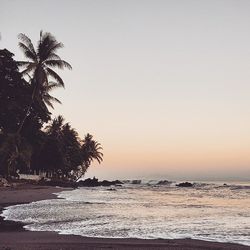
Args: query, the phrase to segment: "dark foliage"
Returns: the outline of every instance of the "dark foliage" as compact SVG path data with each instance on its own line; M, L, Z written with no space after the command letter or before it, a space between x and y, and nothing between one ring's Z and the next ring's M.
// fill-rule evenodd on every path
M16 173L16 166L18 165L21 170L26 171L30 167L30 163L32 152L32 144L34 147L37 142L34 138L38 138L43 123L48 121L50 117L36 102L32 103L31 107L30 107L28 116L26 120L21 134L16 132L20 126L27 111L27 108L30 103L32 90L30 84L24 80L21 74L18 70L17 62L13 58L14 54L5 49L0 51L0 134L1 138L0 143L0 174L9 175Z
M13 59L13 54L6 49L0 50L0 175L8 177L16 175L17 168L22 173L45 172L47 176L54 178L74 181L84 175L93 160L102 161L101 145L93 139L93 135L87 134L83 140L80 139L76 130L71 127L69 123L65 123L63 117L59 116L53 120L48 124L51 118L51 114L48 110L47 106L53 107L53 102L61 102L48 93L56 87L64 87L64 83L60 76L53 69L54 66L60 69L66 68L71 69L70 64L60 58L55 52L64 46L59 42L49 33L41 32L36 51L31 41L24 33L19 35L19 46L29 61L18 62ZM23 77L28 75L28 81ZM19 67L25 68L20 72Z
M100 144L93 140L92 136L88 134L87 136L88 140L81 141L79 137L77 132L71 127L69 123L64 124L64 120L62 116L58 116L48 125L45 131L46 137L44 143L41 148L40 152L37 156L33 164L32 168L34 169L41 170L47 173L47 175L51 175L57 178L64 178L77 180L79 178L84 175L90 164L94 160L102 161L100 149L101 149L99 145L98 147L95 146ZM86 152L85 148L86 150L87 147L90 151Z
M15 133L20 125L31 99L31 94L32 90L30 84L23 79L22 74L18 70L17 62L13 58L14 54L5 49L0 51L0 128L2 132L9 133ZM31 108L29 114L29 118L25 124L26 130L30 131L34 129L40 129L43 123L48 121L50 116L42 110L37 103L34 103Z

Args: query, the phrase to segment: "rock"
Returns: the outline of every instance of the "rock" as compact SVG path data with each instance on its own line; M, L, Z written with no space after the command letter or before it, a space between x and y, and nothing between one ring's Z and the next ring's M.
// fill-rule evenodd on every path
M109 189L106 190L108 191L117 191L117 190L113 188L109 188Z
M99 184L98 179L94 177L93 179L89 178L88 179L82 180L78 182L77 183L78 186L81 187L92 187L99 186Z
M123 184L130 184L132 182L129 180L123 180Z
M100 184L98 185L103 186L108 186L121 184L123 183L118 180L114 181L109 181L105 180L98 183Z
M160 181L155 185L170 185L172 182L166 180L162 180Z
M116 180L115 183L115 185L119 186L117 185L122 185L124 183L122 181L118 180Z
M106 180L99 182L99 185L102 186L109 186L114 185L113 182Z
M193 187L193 184L189 182L185 182L181 183L175 185L178 187Z
M131 184L141 184L141 180L132 180Z
M94 177L93 179L89 178L84 180L79 181L77 184L79 187L91 187L102 186L106 186L119 185L123 184L122 182L118 180L112 181L105 180L101 181L98 181L98 179Z

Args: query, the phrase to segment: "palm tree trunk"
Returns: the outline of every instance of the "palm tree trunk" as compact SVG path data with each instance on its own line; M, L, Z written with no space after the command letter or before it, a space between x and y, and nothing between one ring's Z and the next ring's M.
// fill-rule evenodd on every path
M20 134L20 133L27 118L31 108L33 102L32 101L29 105L29 106L25 115L21 123L20 124L20 125L16 133L16 134Z
M34 101L34 99L36 91L36 86L35 84L34 89L32 93L31 100L28 107L24 117L20 124L20 125L16 133L16 134L20 134L21 131L28 116L31 108Z
M36 86L35 84L34 89L32 93L31 100L28 107L24 117L20 124L19 128L17 130L15 135L17 136L20 135L21 131L28 116L31 108L34 101L34 99L36 91ZM10 170L12 162L11 163L10 158L7 162L7 167L8 173L6 174L10 177L11 172ZM15 145L17 151L18 148L17 145Z

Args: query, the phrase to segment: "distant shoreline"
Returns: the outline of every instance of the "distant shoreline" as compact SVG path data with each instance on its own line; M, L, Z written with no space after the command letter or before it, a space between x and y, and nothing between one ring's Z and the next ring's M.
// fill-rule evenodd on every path
M71 235L61 235L54 232L36 232L28 231L23 228L24 223L9 221L5 221L1 216L0 221L0 248L4 249L8 248L12 250L22 250L26 249L35 250L37 249L42 250L48 249L52 250L57 249L99 249L101 248L120 249L191 249L250 249L250 247L238 244L213 242L189 239L150 240L138 239L122 239L96 238ZM57 197L54 193L70 189L51 187L26 184L22 184L14 188L0 188L0 214L6 206L8 206L27 203L47 199L56 199Z

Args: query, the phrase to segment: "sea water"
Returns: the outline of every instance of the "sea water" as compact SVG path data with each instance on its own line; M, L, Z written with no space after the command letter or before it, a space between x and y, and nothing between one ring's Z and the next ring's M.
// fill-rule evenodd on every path
M25 228L32 231L55 231L61 234L71 234L92 237L160 239L192 238L213 241L238 243L250 246L250 183L233 184L225 185L218 183L197 183L191 188L176 187L175 183L162 182L167 185L157 185L155 180L139 184L132 184L128 182L122 186L117 186L112 188L102 187L81 188L70 191L64 191L57 194L60 199L45 200L22 205L9 206L2 214L7 220L21 221L27 223Z

